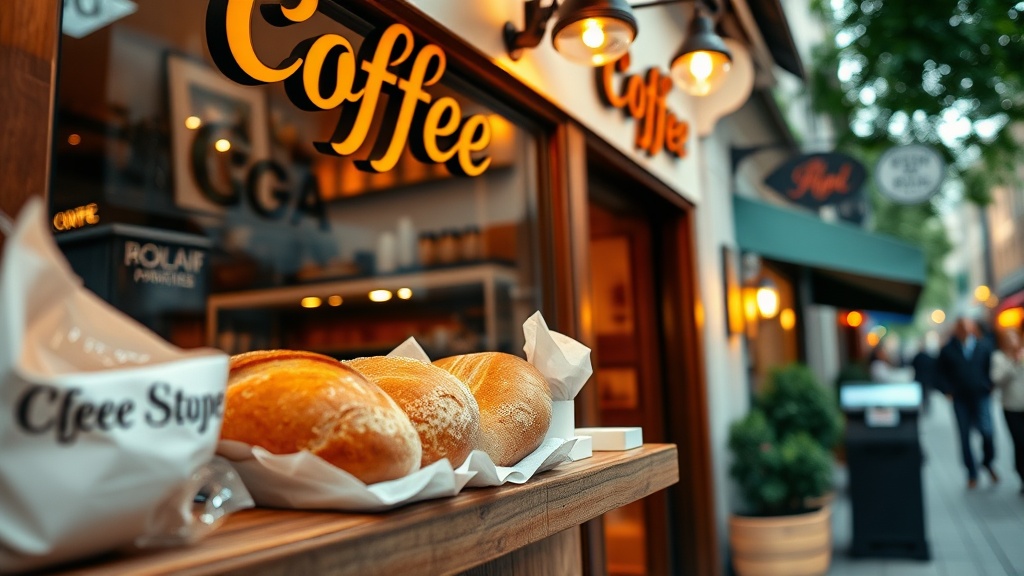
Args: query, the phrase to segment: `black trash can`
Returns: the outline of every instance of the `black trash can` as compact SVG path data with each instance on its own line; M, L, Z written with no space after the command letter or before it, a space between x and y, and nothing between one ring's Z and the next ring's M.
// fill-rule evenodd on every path
M841 405L847 416L845 440L852 518L852 538L851 555L857 557L911 558L927 560L931 557L925 531L924 505L922 481L923 457L919 438L918 417L920 410L920 385L916 383L898 384L859 384L847 383L841 391Z

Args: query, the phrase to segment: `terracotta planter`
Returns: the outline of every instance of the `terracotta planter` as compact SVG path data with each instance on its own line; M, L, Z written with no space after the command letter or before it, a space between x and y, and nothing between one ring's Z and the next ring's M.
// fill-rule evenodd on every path
M774 517L752 517L731 515L729 523L733 565L738 576L819 576L827 573L831 558L832 546L830 508L826 506L816 511L797 515Z

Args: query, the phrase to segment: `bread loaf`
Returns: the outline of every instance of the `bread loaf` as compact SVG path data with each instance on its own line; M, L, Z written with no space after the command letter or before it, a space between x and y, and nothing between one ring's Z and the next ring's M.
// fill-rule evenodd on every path
M454 467L461 465L476 446L480 415L476 400L466 385L450 373L436 366L409 358L378 356L357 359L346 362L386 392L408 416L419 435L423 451L422 466L426 466L446 457Z
M327 356L305 352L275 350L246 353L232 357L221 438L263 447L274 454L286 454L307 450L368 484L403 477L419 468L421 453L420 439L408 418L389 396L355 370Z
M511 466L532 452L541 444L550 424L551 414L551 397L547 382L536 368L519 357L503 353L486 352L444 358L434 363L466 383L476 399L480 412L480 439L478 447L486 452L496 465Z

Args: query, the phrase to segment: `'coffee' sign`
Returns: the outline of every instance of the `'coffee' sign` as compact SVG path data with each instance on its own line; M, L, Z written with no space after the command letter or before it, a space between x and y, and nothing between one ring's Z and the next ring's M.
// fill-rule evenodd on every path
M687 155L686 144L689 133L689 123L677 117L666 108L666 99L673 86L672 79L654 67L646 72L646 76L628 74L617 90L615 86L615 72L623 73L629 68L630 58L628 54L615 62L603 66L597 70L598 89L600 96L606 105L622 110L637 121L634 146L652 156L664 150L681 159Z
M797 156L785 162L764 180L767 185L793 202L812 208L818 208L825 205L836 204L858 194L866 178L866 171L862 164L852 157L836 153L817 153Z
M454 174L478 176L489 167L490 157L473 157L487 148L491 140L491 127L485 114L462 118L460 103L448 96L434 98L426 89L440 82L446 68L446 54L435 44L417 46L408 27L397 24L369 33L357 55L349 40L337 34L325 34L309 38L296 46L287 60L276 66L263 62L255 52L250 26L256 0L210 0L206 19L207 39L214 62L225 75L242 85L257 85L283 82L290 100L299 108L310 111L341 109L340 120L330 141L315 144L320 152L341 156L354 155L366 142L377 109L385 92L388 100L383 122L369 157L355 163L359 169L371 172L385 172L395 168L405 147L409 147L418 160L427 163L442 163ZM283 27L309 20L317 10L320 0L300 0L259 6L261 16L274 26Z

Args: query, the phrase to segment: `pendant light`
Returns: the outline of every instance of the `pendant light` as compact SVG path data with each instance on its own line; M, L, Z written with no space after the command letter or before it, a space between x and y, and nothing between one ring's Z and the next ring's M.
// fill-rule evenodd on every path
M723 82L731 67L732 57L721 37L715 32L713 19L698 7L695 11L687 34L682 46L671 63L670 72L672 79L681 90L695 96L706 96L714 92Z
M626 54L637 34L637 24L627 0L568 0L558 9L559 17L552 31L552 39L554 47L562 56L575 63L594 66L601 66L617 60Z
M515 60L519 58L523 49L536 47L541 41L546 30L547 22L557 9L558 17L552 32L552 41L555 48L562 56L575 63L591 66L601 66L615 61L625 55L637 35L637 23L627 0L568 0L559 7L556 0L546 7L540 7L540 0L527 0L525 4L525 28L519 31L511 22L506 23L504 33L506 47L511 58Z

